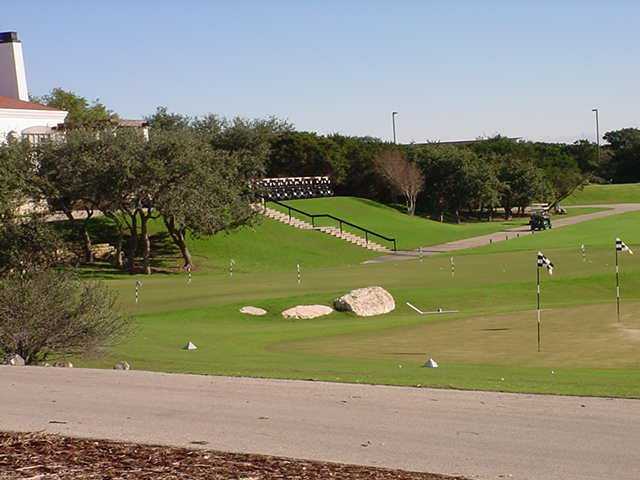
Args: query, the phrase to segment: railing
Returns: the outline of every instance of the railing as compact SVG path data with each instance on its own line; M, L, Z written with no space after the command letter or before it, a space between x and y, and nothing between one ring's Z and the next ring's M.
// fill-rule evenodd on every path
M397 251L396 239L388 237L335 216L328 214L312 214L296 208L279 201L271 199L267 200L265 198L265 202L271 202L287 209L289 218L290 221L292 217L292 211L311 219L311 223L314 228L316 227L316 219L323 218L328 218L337 222L340 232L343 233L343 226L345 225L358 230L364 233L365 241L367 245L369 242L369 236L373 236L393 244L393 251Z

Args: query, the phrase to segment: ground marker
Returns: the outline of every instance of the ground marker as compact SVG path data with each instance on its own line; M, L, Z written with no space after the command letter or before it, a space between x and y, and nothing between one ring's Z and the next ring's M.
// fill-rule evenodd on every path
M406 302L406 306L407 305L421 315L436 314L457 313L460 311L456 310L445 310L441 308L439 308L433 311L426 311L426 312L421 310L409 302Z
M198 347L190 341L182 348L185 350L197 350Z
M140 280L136 280L135 287L135 303L138 304L139 302L139 294L142 283Z

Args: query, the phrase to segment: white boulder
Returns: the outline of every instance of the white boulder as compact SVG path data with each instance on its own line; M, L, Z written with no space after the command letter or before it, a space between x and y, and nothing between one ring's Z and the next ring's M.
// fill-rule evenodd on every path
M334 310L332 308L324 305L301 305L294 307L290 308L282 312L282 316L287 319L311 319L331 314Z
M14 366L25 366L25 360L18 354L15 354L7 356L4 363L7 365Z
M352 312L358 316L373 316L388 313L395 309L395 301L391 294L383 288L378 286L374 286L352 290L347 294L338 298L334 302L334 306L337 311L348 311Z
M240 309L240 313L256 316L262 316L267 314L267 311L261 308L252 306L245 306Z
M130 370L130 365L125 361L119 361L121 362L117 362L114 366L114 370Z

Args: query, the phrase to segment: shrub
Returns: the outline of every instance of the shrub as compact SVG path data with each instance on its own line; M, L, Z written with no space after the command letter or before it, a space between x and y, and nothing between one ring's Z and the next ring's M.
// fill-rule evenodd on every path
M28 365L42 362L52 355L61 356L94 354L118 340L130 330L131 319L116 311L116 295L100 282L81 282L74 273L49 270L35 272L11 273L0 280L0 350L7 354L19 354Z

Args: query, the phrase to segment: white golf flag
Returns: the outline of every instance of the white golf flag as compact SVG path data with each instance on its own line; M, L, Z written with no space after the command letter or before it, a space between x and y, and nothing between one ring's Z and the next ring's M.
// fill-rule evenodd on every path
M633 254L633 252L620 238L616 238L616 250L618 251L627 252L631 254Z
M554 266L552 262L541 252L538 252L537 261L538 268L539 267L545 267L550 275L552 275Z

